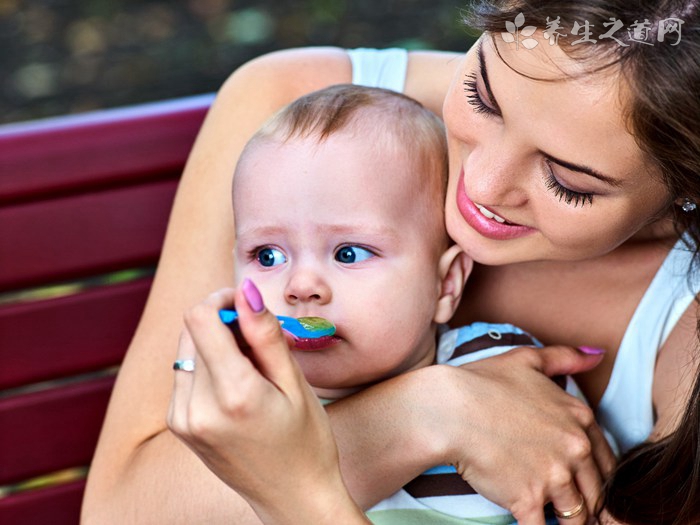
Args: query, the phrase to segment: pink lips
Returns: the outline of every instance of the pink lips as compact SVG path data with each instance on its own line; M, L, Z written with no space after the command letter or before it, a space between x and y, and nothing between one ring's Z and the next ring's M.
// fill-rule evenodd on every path
M464 184L464 171L462 170L459 177L456 194L457 207L467 223L476 231L483 236L495 240L507 240L522 237L530 234L536 231L536 229L521 225L506 223L499 223L494 219L490 219L483 215L476 206L465 193Z
M340 341L341 339L335 336L325 336L317 338L296 338L294 341L294 349L301 351L317 351L322 350Z

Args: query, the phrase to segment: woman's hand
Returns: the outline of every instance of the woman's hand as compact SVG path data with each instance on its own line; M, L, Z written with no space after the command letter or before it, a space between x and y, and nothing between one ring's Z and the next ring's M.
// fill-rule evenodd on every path
M326 414L290 353L278 321L264 306L261 296L251 281L246 280L238 291L223 289L186 313L185 324L178 351L178 360L194 359L194 372L177 371L168 417L168 426L216 475L246 498L264 523L336 523L339 517L343 523L367 523L366 519L347 493L339 470L337 449ZM235 303L239 316L239 327L250 348L242 352L230 330L219 320L218 311Z
M462 407L467 413L463 416L453 413L462 425L452 425L451 445L446 461L455 465L460 474L481 494L511 511L521 525L541 525L545 524L543 507L550 502L561 512L572 514L583 503L584 508L578 515L564 519L560 517L560 523L568 525L584 525L595 516L596 504L601 491L601 481L612 469L615 459L589 407L579 400L567 394L547 377L575 373L591 368L600 362L602 356L586 355L569 347L549 347L542 349L520 348L499 356L475 362L458 369L442 367L443 392L457 397L451 400L442 399L443 406ZM446 417L438 411L434 418Z

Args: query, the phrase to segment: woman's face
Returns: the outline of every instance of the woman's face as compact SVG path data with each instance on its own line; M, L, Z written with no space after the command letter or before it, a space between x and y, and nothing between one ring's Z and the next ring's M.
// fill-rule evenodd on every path
M626 90L618 70L613 67L604 72L565 79L563 73L574 74L583 71L582 66L543 39L531 50L503 42L497 37L484 36L466 56L450 88L443 110L448 135L450 170L446 207L447 228L453 239L477 261L488 265L539 260L580 260L608 253L632 236L658 235L660 222L671 203L670 194L626 128L623 115ZM533 80L524 75L554 81Z

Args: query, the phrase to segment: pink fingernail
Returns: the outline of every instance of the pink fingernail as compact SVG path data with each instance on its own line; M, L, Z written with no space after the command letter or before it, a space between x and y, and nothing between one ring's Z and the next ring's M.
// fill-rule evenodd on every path
M245 278L242 284L242 290L245 298L247 302L250 307L254 312L258 313L262 312L265 308L264 302L262 297L258 289L252 281L252 280Z
M600 348L585 346L579 346L578 349L582 352L589 355L599 355L603 354L607 351L605 350Z

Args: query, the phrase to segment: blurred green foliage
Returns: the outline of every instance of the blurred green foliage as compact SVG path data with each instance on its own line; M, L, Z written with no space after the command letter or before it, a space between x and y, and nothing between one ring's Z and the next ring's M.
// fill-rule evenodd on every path
M472 41L460 23L460 0L180 0L174 1L128 0L0 0L0 122L16 121L214 91L236 67L256 56L276 49L313 45L331 45L343 47L399 47L465 50Z

